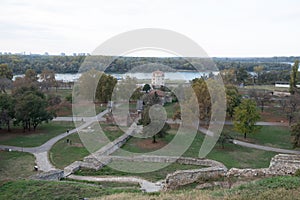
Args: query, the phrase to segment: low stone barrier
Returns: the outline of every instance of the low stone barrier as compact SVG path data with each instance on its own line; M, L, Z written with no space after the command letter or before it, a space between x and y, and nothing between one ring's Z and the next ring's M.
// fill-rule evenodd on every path
M164 190L170 190L175 189L181 186L196 182L204 182L208 180L213 180L221 177L225 177L226 169L218 167L210 167L208 168L197 169L191 170L180 170L173 173L167 175L164 187Z
M59 180L64 177L64 171L60 170L51 170L51 171L39 173L32 176L29 178L36 180Z

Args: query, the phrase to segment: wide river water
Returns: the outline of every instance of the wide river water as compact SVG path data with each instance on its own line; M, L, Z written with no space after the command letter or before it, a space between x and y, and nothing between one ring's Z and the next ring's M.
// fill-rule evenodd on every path
M192 80L196 78L200 78L202 76L208 76L210 72L165 72L165 79L174 80L183 80L188 81ZM123 74L111 73L110 75L114 76L115 78L120 79L124 78L127 76L134 77L138 79L151 79L152 77L152 73L129 73ZM74 74L65 73L63 74L55 74L56 80L60 80L66 82L72 82L78 80L81 75L80 73ZM13 80L17 77L21 77L25 75L17 75L15 76L14 76ZM213 74L217 74L219 72L213 72Z

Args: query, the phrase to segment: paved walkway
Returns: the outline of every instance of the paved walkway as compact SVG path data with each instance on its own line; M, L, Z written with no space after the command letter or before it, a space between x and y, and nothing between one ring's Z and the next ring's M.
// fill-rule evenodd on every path
M256 125L267 126L288 126L288 123L286 122L257 122ZM175 120L175 121L172 119L167 119L167 123L172 124L180 124L181 122L181 120ZM233 122L231 121L226 121L224 123L222 122L224 125L233 125ZM217 123L221 124L221 122L217 122L217 121L215 122L211 122L213 123Z
M245 147L257 149L262 150L275 152L279 153L296 154L300 154L300 151L284 149L280 148L276 148L267 146L254 144L245 142L238 140L233 139L232 142L233 144ZM204 128L200 127L197 129L204 134L206 135L213 136L214 134L214 133ZM270 126L272 125L272 123L266 122L262 122Z
M46 172L55 169L55 168L51 163L48 156L48 152L56 142L67 136L83 129L89 126L94 122L103 117L108 111L106 110L96 115L98 116L94 117L85 118L85 123L78 127L69 131L68 133L66 132L59 135L53 138L52 138L40 146L36 147L19 147L3 145L0 145L0 149L11 149L12 151L16 151L32 153L35 157L36 159L36 163L39 169Z
M279 153L294 154L300 154L300 151L292 150L277 148L266 146L254 144L241 141L237 140L232 140L233 144L234 144L245 147L257 149L262 150L275 152Z
M111 182L130 183L138 183L140 186L142 191L149 192L157 192L161 190L163 186L161 182L157 182L155 183L147 181L147 180L135 177L115 177L117 176L109 177L90 176L83 176L73 175L69 175L68 177L69 179L78 180L90 181L97 182Z

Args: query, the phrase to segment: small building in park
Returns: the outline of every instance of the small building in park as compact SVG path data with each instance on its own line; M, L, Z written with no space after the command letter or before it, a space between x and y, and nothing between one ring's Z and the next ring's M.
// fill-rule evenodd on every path
M164 72L158 70L153 72L152 73L152 79L151 83L152 85L157 87L158 86L164 86L165 82L165 77Z

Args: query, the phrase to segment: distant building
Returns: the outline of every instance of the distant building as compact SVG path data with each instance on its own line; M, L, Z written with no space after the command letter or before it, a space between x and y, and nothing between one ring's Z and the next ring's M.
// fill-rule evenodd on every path
M59 54L62 56L63 56L67 55L64 53Z
M152 80L151 84L155 86L164 86L165 82L164 72L157 70L159 71L154 71L152 74Z

